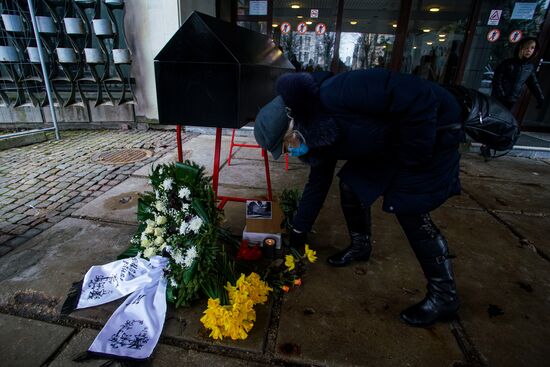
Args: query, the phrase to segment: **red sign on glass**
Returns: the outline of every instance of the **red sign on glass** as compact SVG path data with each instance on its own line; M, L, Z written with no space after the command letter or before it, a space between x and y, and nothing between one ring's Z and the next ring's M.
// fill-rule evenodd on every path
M326 25L323 23L318 23L315 28L315 31L317 35L321 35L325 33L326 31Z
M498 29L491 29L487 34L487 39L489 42L493 42L497 41L500 37L500 30Z
M301 34L302 34L306 33L308 28L305 22L300 22L297 27L297 32Z
M291 30L291 25L287 22L283 22L280 27L281 33L284 34L288 34Z
M522 38L523 33L522 32L521 30L515 30L511 32L509 36L509 40L511 43L515 43L519 42Z

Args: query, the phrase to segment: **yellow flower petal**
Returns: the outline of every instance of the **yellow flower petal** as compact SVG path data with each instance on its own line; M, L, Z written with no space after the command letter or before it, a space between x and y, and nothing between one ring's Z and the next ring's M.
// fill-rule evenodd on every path
M316 251L314 251L310 249L308 244L306 244L305 247L305 254L308 259L311 263L313 263L317 260Z
M294 257L291 255L286 255L285 258L285 265L287 266L288 270L293 270L295 267Z

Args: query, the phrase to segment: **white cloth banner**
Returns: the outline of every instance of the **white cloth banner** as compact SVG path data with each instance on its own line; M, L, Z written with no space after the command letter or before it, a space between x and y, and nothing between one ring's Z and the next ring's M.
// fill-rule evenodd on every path
M167 282L163 274L164 268L168 263L168 259L156 256L148 260L136 257L120 260L101 266L94 266L85 274L77 309L91 307L107 303L125 296L131 294L117 309L109 319L94 341L89 349L90 352L140 359L148 358L152 353L159 339L163 326L167 307L166 302L166 292Z

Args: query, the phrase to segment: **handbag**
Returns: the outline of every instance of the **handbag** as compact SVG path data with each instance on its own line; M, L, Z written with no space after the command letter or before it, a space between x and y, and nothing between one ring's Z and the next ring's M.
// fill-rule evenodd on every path
M455 96L461 105L463 112L464 120L461 126L466 133L475 141L481 143L491 150L500 151L506 151L511 150L518 139L520 134L519 127L517 121L511 112L495 98L484 94L476 90L460 86L451 86L445 88ZM443 128L457 128L456 124L444 126Z

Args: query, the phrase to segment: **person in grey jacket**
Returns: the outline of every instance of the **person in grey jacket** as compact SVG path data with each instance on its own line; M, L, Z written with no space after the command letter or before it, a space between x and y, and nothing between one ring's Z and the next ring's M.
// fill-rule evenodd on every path
M521 95L524 86L525 84L537 100L537 108L541 108L544 101L543 93L535 73L535 66L532 62L539 48L536 38L532 37L526 37L519 42L515 50L514 57L505 60L497 66L493 78L493 83L492 96L495 97L508 108L512 109Z

